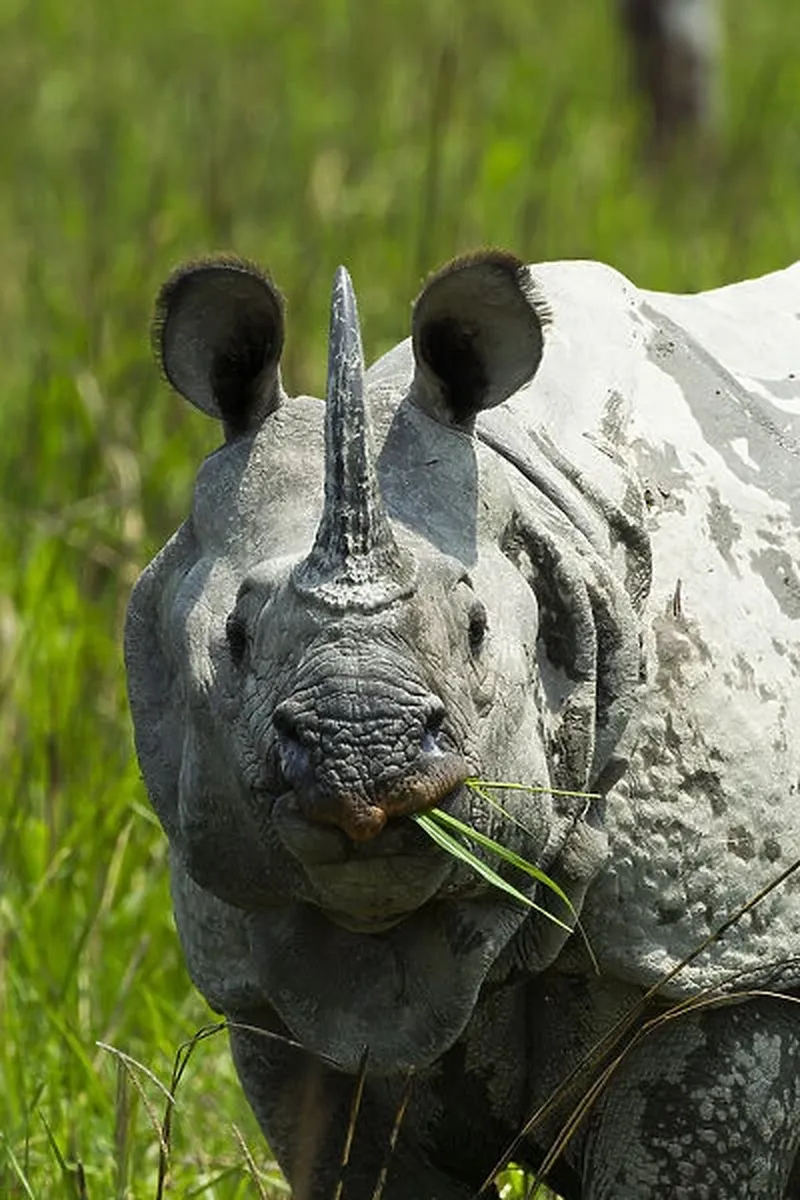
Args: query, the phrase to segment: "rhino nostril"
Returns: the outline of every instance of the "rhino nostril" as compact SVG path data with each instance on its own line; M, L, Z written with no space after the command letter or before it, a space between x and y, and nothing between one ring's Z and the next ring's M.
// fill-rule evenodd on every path
M424 728L425 734L434 739L440 731L446 715L446 710L444 704L437 698L432 698L426 709L425 715Z
M446 710L442 701L437 698L431 701L428 707L425 724L426 731L432 734L438 733L444 721L446 714Z
M274 729L283 737L298 741L298 713L297 706L290 701L284 701L274 709L272 719Z

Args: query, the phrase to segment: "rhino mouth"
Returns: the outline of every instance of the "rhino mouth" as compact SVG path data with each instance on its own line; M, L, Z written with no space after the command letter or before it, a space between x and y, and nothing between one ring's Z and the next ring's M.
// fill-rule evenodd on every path
M285 790L281 796L284 808L291 802L284 798L290 796L296 812L310 824L334 826L343 832L352 844L368 843L381 836L390 820L434 808L460 789L469 773L464 757L441 739L425 733L411 763L382 770L380 762L373 761L368 751L360 754L355 762L341 762L333 755L322 761L315 761L309 749L284 735L276 745L277 771ZM296 830L288 849L302 860L304 856Z
M405 816L387 820L379 835L366 842L354 842L337 826L309 820L294 791L286 791L274 802L271 821L282 843L300 865L311 887L316 906L336 925L350 932L367 934L382 932L400 923L432 900L457 889L457 864L429 839L417 825ZM448 807L456 800L462 788L447 796Z
M331 922L340 929L348 933L361 934L369 936L386 932L396 926L407 917L408 913L401 913L394 917L378 918L367 918L359 917L333 910L326 910L326 915Z

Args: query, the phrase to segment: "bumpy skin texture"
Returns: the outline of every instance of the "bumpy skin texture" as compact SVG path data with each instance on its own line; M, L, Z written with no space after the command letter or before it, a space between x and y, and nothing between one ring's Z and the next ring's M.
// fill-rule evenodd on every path
M189 400L223 421L228 441L200 469L190 517L141 577L131 601L125 648L137 749L152 802L170 839L175 916L192 978L213 1006L231 1018L233 1054L246 1092L299 1200L326 1200L335 1193L356 1076L368 1050L363 1103L344 1179L346 1200L368 1200L385 1168L385 1200L474 1196L531 1115L575 1069L574 1085L515 1148L514 1156L537 1166L593 1073L581 1064L600 1038L750 897L800 857L797 809L800 633L797 311L800 307L800 268L693 298L646 294L598 263L522 264L492 253L453 264L431 280L415 305L411 336L362 377L354 298L344 275L333 292L328 400L285 399L279 373L283 306L269 282L249 265L221 259L176 273L161 294L157 340L167 376ZM551 1178L565 1198L780 1197L797 1194L794 1166L800 1136L797 888L792 877L682 970L593 1059L614 1069ZM409 816L437 805L489 833L547 871L571 898L599 962L598 978L577 937L487 885L428 841ZM468 776L524 781L546 790L502 793L504 814L463 784ZM722 998L736 985L749 997L663 1017L666 1005L698 994ZM511 871L515 885L569 924L569 912L552 892ZM388 1149L411 1071L410 1098L393 1152ZM598 792L591 801L558 790Z

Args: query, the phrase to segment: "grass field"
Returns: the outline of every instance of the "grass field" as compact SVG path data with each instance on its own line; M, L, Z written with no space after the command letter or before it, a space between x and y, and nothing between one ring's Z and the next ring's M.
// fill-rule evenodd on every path
M501 244L528 259L597 256L649 287L696 289L782 266L800 254L800 10L782 0L729 5L725 117L717 151L658 178L644 170L637 154L637 127L608 3L498 0L487 6L447 0L295 0L111 4L99 1L0 0L0 343L2 350L0 565L0 1196L154 1198L160 1149L153 1125L165 1101L155 1081L97 1044L118 1047L167 1084L176 1047L212 1017L192 990L180 959L170 913L165 842L150 811L132 756L119 646L126 599L136 574L185 513L193 472L219 433L160 384L147 347L152 295L176 260L227 248L267 264L288 300L287 385L293 391L322 389L328 287L337 262L347 262L359 292L369 358L406 334L410 302L426 272L459 250ZM177 1096L170 1194L222 1200L284 1194L233 1076L223 1036L198 1047Z

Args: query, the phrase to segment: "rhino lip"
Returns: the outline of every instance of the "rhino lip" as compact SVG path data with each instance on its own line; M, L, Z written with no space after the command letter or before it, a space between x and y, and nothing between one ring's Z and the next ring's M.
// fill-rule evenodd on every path
M307 874L317 894L316 905L332 924L351 933L366 935L382 933L406 921L442 895L452 874L451 863L442 854L413 852L410 848L406 853L365 859L356 854L346 864L324 865L307 868Z
M336 910L324 909L325 915L332 923L348 933L367 935L373 935L386 932L399 924L408 917L411 913L403 913L386 918L364 918ZM419 910L409 910L413 912Z
M351 934L367 935L383 933L400 924L449 887L455 864L416 824L407 819L388 821L379 836L366 842L355 842L334 825L310 820L296 794L287 790L272 805L272 827L285 848L300 866L311 890L305 901L319 909L333 925Z
M354 840L334 822L316 819L308 814L307 805L294 789L287 788L270 800L270 822L284 845L306 869L317 867L334 867L344 864L369 864L378 861L407 858L424 858L432 861L440 857L441 851L408 817L414 813L405 813L384 822L380 836L366 840ZM438 801L441 806L457 796L462 788L456 787Z

